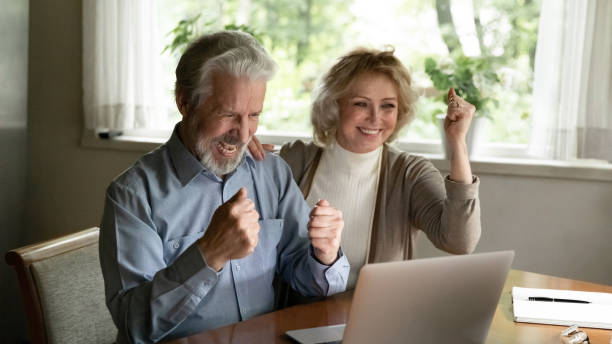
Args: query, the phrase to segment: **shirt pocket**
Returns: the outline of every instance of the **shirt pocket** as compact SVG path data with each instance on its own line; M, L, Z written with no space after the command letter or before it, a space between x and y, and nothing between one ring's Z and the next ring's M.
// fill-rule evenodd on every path
M164 258L167 263L171 263L190 246L203 236L204 230L199 232L191 233L186 235L170 239L165 242L164 247Z
M277 252L277 248L282 236L284 220L282 219L264 219L259 221L260 228L259 235L259 241L252 258L254 258L264 274L266 274L274 271L276 267L278 253Z
M282 236L284 220L282 219L264 219L259 221L260 229L259 238L260 244L263 240L264 247L268 249L276 248Z

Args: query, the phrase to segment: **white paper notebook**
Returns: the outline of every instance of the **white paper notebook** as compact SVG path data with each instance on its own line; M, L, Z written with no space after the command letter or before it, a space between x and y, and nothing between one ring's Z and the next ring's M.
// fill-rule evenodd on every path
M612 294L608 293L587 292L566 290L544 289L513 287L512 290L514 321L521 322L561 325L567 326L575 324L581 327L586 327L608 329L612 329ZM588 301L589 303L551 302L545 301L531 301L528 297L537 297Z

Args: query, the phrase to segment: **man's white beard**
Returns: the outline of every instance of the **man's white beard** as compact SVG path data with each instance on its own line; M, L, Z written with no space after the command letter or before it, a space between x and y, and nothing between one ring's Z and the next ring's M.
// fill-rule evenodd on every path
M223 176L234 171L240 163L246 151L247 144L241 144L238 138L226 134L212 138L202 137L201 132L201 119L193 114L186 120L187 130L186 130L191 139L195 144L194 148L196 156L204 167L219 177ZM222 142L236 146L238 153L235 158L225 159L221 163L216 160L213 154L212 150L216 149L216 142Z
M220 163L216 160L212 152L216 144L214 143L220 141L225 142L229 141L224 137L210 139L202 138L198 138L195 147L196 153L200 158L202 165L216 175L221 177L234 171L240 163L245 153L247 145L238 143L231 143L236 145L239 152L234 158L226 159Z

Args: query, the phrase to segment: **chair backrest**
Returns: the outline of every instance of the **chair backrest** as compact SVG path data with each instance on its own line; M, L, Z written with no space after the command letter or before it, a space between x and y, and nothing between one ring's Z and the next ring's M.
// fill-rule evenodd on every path
M70 235L8 251L5 257L7 263L15 268L19 282L26 310L30 335L32 343L114 343L117 331L105 304L104 285L99 262L98 245L99 228L91 228Z

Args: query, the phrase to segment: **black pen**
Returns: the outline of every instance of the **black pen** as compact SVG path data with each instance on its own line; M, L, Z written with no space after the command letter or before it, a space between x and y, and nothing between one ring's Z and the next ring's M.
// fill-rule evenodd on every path
M528 300L531 301L535 301L554 302L575 303L585 304L589 304L592 302L582 300L566 299L560 298L540 297L529 297Z

